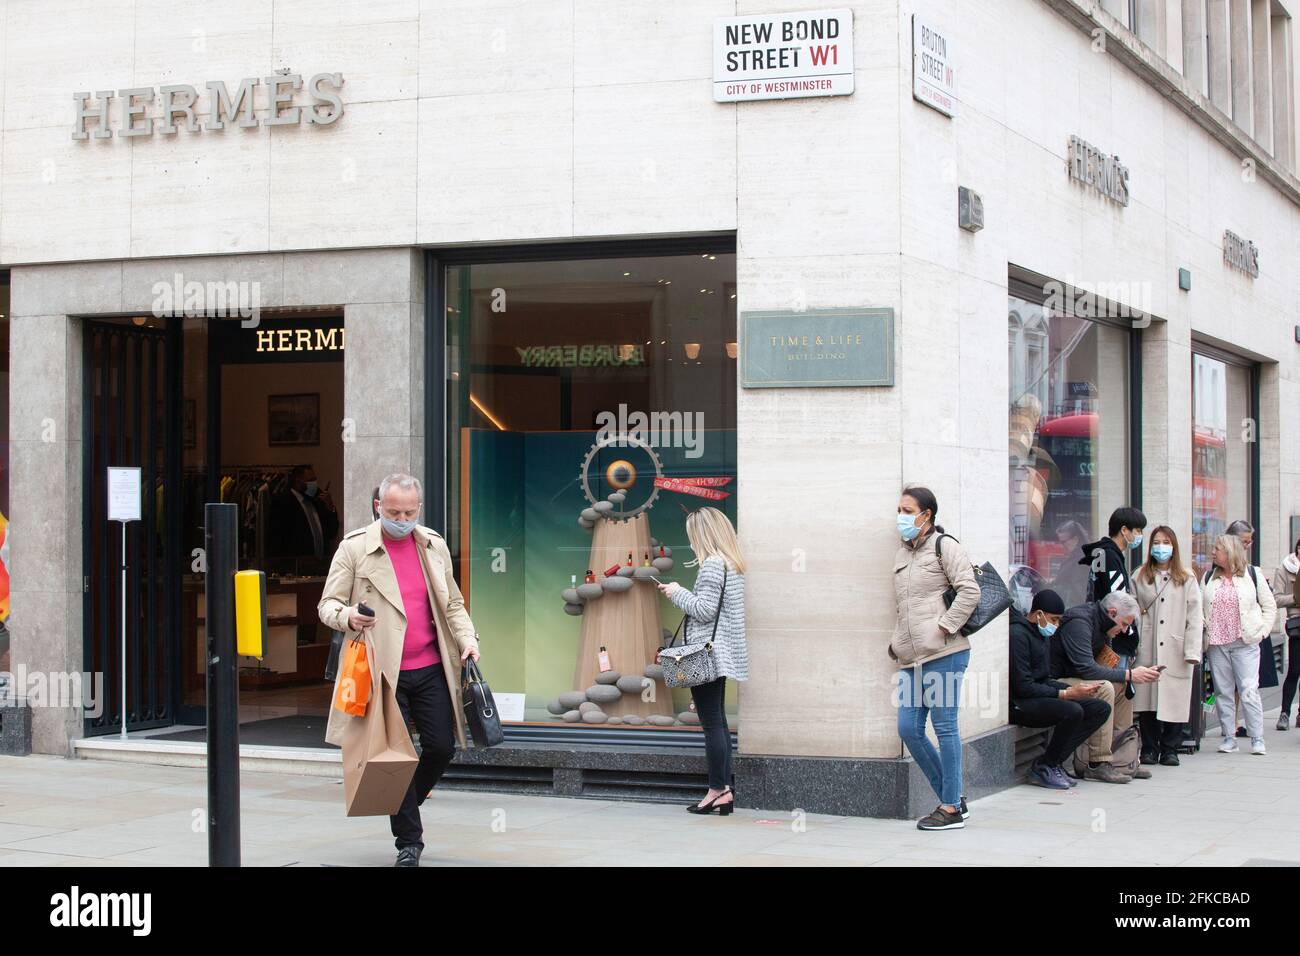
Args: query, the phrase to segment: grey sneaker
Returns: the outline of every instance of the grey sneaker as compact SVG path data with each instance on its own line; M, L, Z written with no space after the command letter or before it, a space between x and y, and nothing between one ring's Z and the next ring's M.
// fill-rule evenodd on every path
M1146 769L1145 767L1139 766L1133 774L1133 779L1150 779L1152 775L1151 771Z
M1084 779L1115 784L1127 784L1133 778L1116 769L1109 763L1099 763L1097 767L1089 767L1084 773Z
M1287 712L1283 711L1280 715L1276 724L1276 730L1281 731L1285 731L1289 730L1289 715Z

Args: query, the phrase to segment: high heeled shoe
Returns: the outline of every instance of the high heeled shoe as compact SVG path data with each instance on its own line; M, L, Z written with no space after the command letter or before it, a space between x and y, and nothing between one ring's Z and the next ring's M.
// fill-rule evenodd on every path
M734 794L729 786L707 803L703 805L694 803L687 806L688 812L699 815L708 815L716 810L722 817L731 814L734 809ZM730 794L732 795L732 799L724 804L717 803L721 798Z

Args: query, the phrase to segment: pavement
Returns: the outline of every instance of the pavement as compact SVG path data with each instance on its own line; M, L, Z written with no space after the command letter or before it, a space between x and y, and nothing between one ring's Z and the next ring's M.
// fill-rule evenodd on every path
M480 865L808 866L1063 865L1241 866L1300 865L1300 814L1294 813L1300 779L1300 731L1275 732L1276 708L1266 718L1268 755L1219 754L1217 731L1178 768L1152 767L1153 779L1121 785L1085 782L1067 793L1021 785L972 803L969 823L964 830L925 833L909 822L742 809L727 817L695 817L679 806L438 790L424 805L425 866ZM207 863L205 770L35 755L0 758L0 866L203 866ZM391 866L395 855L386 818L346 818L340 778L245 772L241 779L241 846L244 866Z

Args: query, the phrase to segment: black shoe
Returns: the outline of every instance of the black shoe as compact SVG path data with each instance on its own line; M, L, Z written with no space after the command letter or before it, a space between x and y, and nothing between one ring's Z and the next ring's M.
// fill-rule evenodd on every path
M961 796L959 807L962 819L965 820L969 818L970 812L967 803L966 796Z
M918 821L917 828L921 830L942 830L964 828L965 824L960 812L950 813L939 806L932 813Z
M1172 751L1170 751L1163 754L1160 759L1160 764L1164 766L1180 766L1180 760L1178 754Z
M399 851L395 864L396 867L418 867L422 848L417 846L408 846L403 848Z
M712 800L702 806L694 803L687 806L688 812L700 815L707 815L716 810L722 817L731 814L734 809L734 794L731 800L724 804L717 803L723 797L733 793L729 787Z
M1237 728L1235 736L1238 738L1247 738L1248 736L1247 730L1243 727Z
M1159 759L1157 754L1153 752L1147 752L1145 751L1140 754L1140 764L1145 765L1154 765L1158 763Z

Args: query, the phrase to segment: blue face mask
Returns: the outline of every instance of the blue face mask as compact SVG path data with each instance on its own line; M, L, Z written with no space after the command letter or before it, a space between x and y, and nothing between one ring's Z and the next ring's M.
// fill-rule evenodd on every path
M1129 544L1128 546L1130 550L1134 550L1140 548L1143 542L1143 535L1139 533L1135 537Z
M916 523L916 516L903 513L897 513L897 529L899 534L904 541L911 541L915 539L919 536L921 529Z
M1037 626L1041 635L1045 637L1050 637L1057 631L1057 626L1050 624L1039 624Z
M1153 545L1151 549L1151 553L1154 559L1160 563L1164 563L1170 560L1173 554L1173 548L1171 545L1161 544L1159 545Z
M319 489L319 485L315 480L306 482L304 492L307 497L315 497Z

